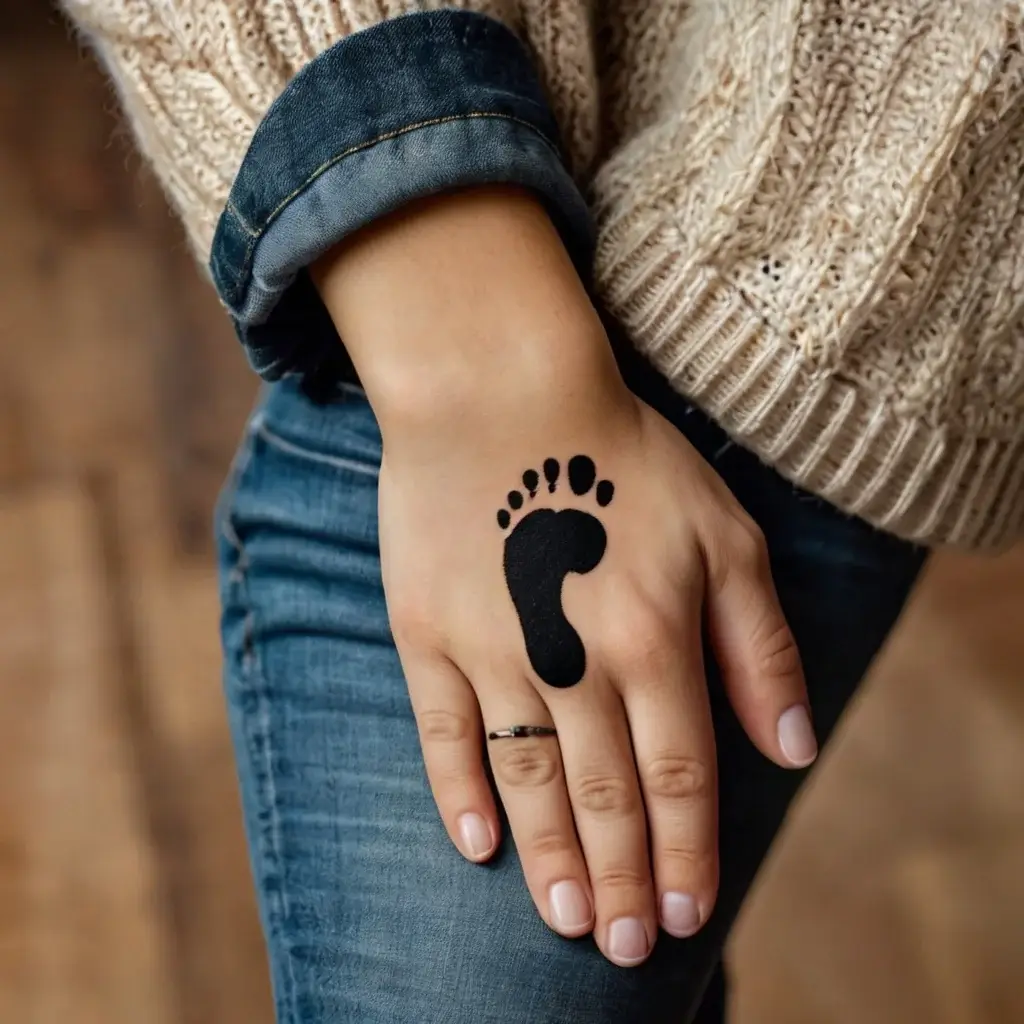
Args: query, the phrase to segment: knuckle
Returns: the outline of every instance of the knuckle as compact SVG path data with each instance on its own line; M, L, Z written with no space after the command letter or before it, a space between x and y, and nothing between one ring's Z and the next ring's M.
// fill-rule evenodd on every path
M660 845L658 851L658 855L661 861L672 864L677 869L681 868L689 875L702 875L708 872L712 865L712 859L707 851L692 844L673 842L668 842Z
M648 609L635 610L620 618L616 627L608 636L609 655L615 664L626 665L632 670L644 668L654 671L670 668L673 658L673 647L671 630L659 614Z
M634 891L646 889L650 883L649 873L626 865L612 865L595 870L592 879L595 888L603 890L624 891Z
M420 734L424 743L449 743L462 741L470 735L470 723L466 716L445 710L439 709L430 709L420 713L419 718Z
M582 809L594 815L605 817L625 817L634 814L638 808L638 799L634 787L621 777L605 773L592 773L581 776L575 786L575 803Z
M703 903L713 896L718 887L719 871L717 855L713 849L697 848L676 843L661 845L655 853L656 872L661 883L671 888L678 888L701 894Z
M542 828L535 831L530 835L525 845L530 855L542 858L562 858L573 851L575 840L564 830L556 828Z
M744 514L726 520L714 535L706 551L709 582L714 590L722 590L734 574L739 573L746 577L765 578L770 574L768 548L763 532L753 520Z
M703 761L697 758L671 754L666 754L655 758L648 762L641 771L645 788L652 797L668 800L690 802L706 798L710 791L711 770Z
M514 788L536 788L552 782L559 775L560 765L557 752L552 750L550 742L544 743L535 739L519 739L513 742L495 744L491 749L490 758L493 771L498 782Z
M768 552L766 540L760 527L751 519L745 517L735 522L730 531L728 543L733 561L749 571L760 572L768 567Z
M404 602L400 604L392 604L389 613L389 621L392 635L399 647L416 648L427 648L435 646L438 636L438 631L433 620L425 611L423 605L417 602Z
M790 679L801 674L801 660L795 639L787 623L783 620L772 617L771 621L765 623L754 642L757 653L759 674L768 679Z
M645 677L660 676L670 671L677 659L676 650L668 630L653 624L650 628L637 634L629 652L629 663L640 670Z

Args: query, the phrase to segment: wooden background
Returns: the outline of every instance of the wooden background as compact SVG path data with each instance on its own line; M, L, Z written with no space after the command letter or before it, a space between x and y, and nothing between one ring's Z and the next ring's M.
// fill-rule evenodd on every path
M212 293L195 271L177 229L117 123L114 99L60 22L37 1L0 1L0 699L0 1021L59 1024L270 1024L268 983L251 891L220 689L216 599L208 536L210 508L255 388ZM738 983L734 1018L743 1024L1011 1024L1024 1018L1024 597L1024 551L990 562L949 555L939 558L798 808L738 929L732 957Z

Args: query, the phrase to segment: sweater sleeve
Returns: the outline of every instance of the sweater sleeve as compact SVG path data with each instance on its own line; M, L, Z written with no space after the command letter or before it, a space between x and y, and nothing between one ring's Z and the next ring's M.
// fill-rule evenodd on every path
M183 218L197 253L205 260L209 254L216 225L250 141L271 104L309 62L341 40L392 16L444 6L427 0L168 0L63 0L66 9L104 65L115 85L139 143ZM510 0L477 0L463 5L502 20L513 30L519 29Z
M568 124L571 144L583 136L564 98L587 73L588 54L580 47L566 50L564 39L585 39L586 32L558 33L560 51L543 50L552 5L530 0L258 0L63 0L65 7L107 68L138 140L185 224L193 248L208 268L254 368L269 380L310 365L313 349L336 346L304 269L346 235L410 201L445 190L485 183L514 184L533 190L545 204L582 270L589 260L590 216L564 159L561 127Z

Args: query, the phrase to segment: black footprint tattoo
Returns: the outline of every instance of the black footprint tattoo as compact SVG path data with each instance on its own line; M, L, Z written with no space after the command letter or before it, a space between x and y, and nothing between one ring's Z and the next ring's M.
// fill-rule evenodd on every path
M538 506L524 515L506 538L504 549L504 569L508 588L519 618L530 663L539 677L551 686L562 688L578 684L586 672L586 657L584 645L562 610L562 584L569 573L587 574L601 562L608 544L604 525L591 513L575 508L559 510ZM527 469L522 476L523 491L513 489L507 496L507 506L497 513L498 524L504 531L511 526L513 514L559 487L561 464L551 457L542 463L543 480L535 469ZM614 486L609 480L598 480L594 461L585 455L571 457L566 468L569 489L581 498L592 492L597 505L605 508L614 496Z

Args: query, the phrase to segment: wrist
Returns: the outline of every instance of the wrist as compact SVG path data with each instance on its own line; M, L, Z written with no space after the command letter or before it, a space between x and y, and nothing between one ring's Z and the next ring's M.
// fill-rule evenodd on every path
M528 333L489 341L497 350L478 360L473 358L429 367L421 377L398 371L369 394L387 448L474 442L487 447L515 436L521 439L533 433L542 436L580 430L585 421L605 417L632 402L603 332L569 336L538 328Z
M524 402L531 409L573 408L585 394L624 390L603 327L558 235L540 204L521 190L484 188L432 198L411 206L357 234L313 267L313 276L366 389L385 436L412 430L464 429L466 423L522 416Z

